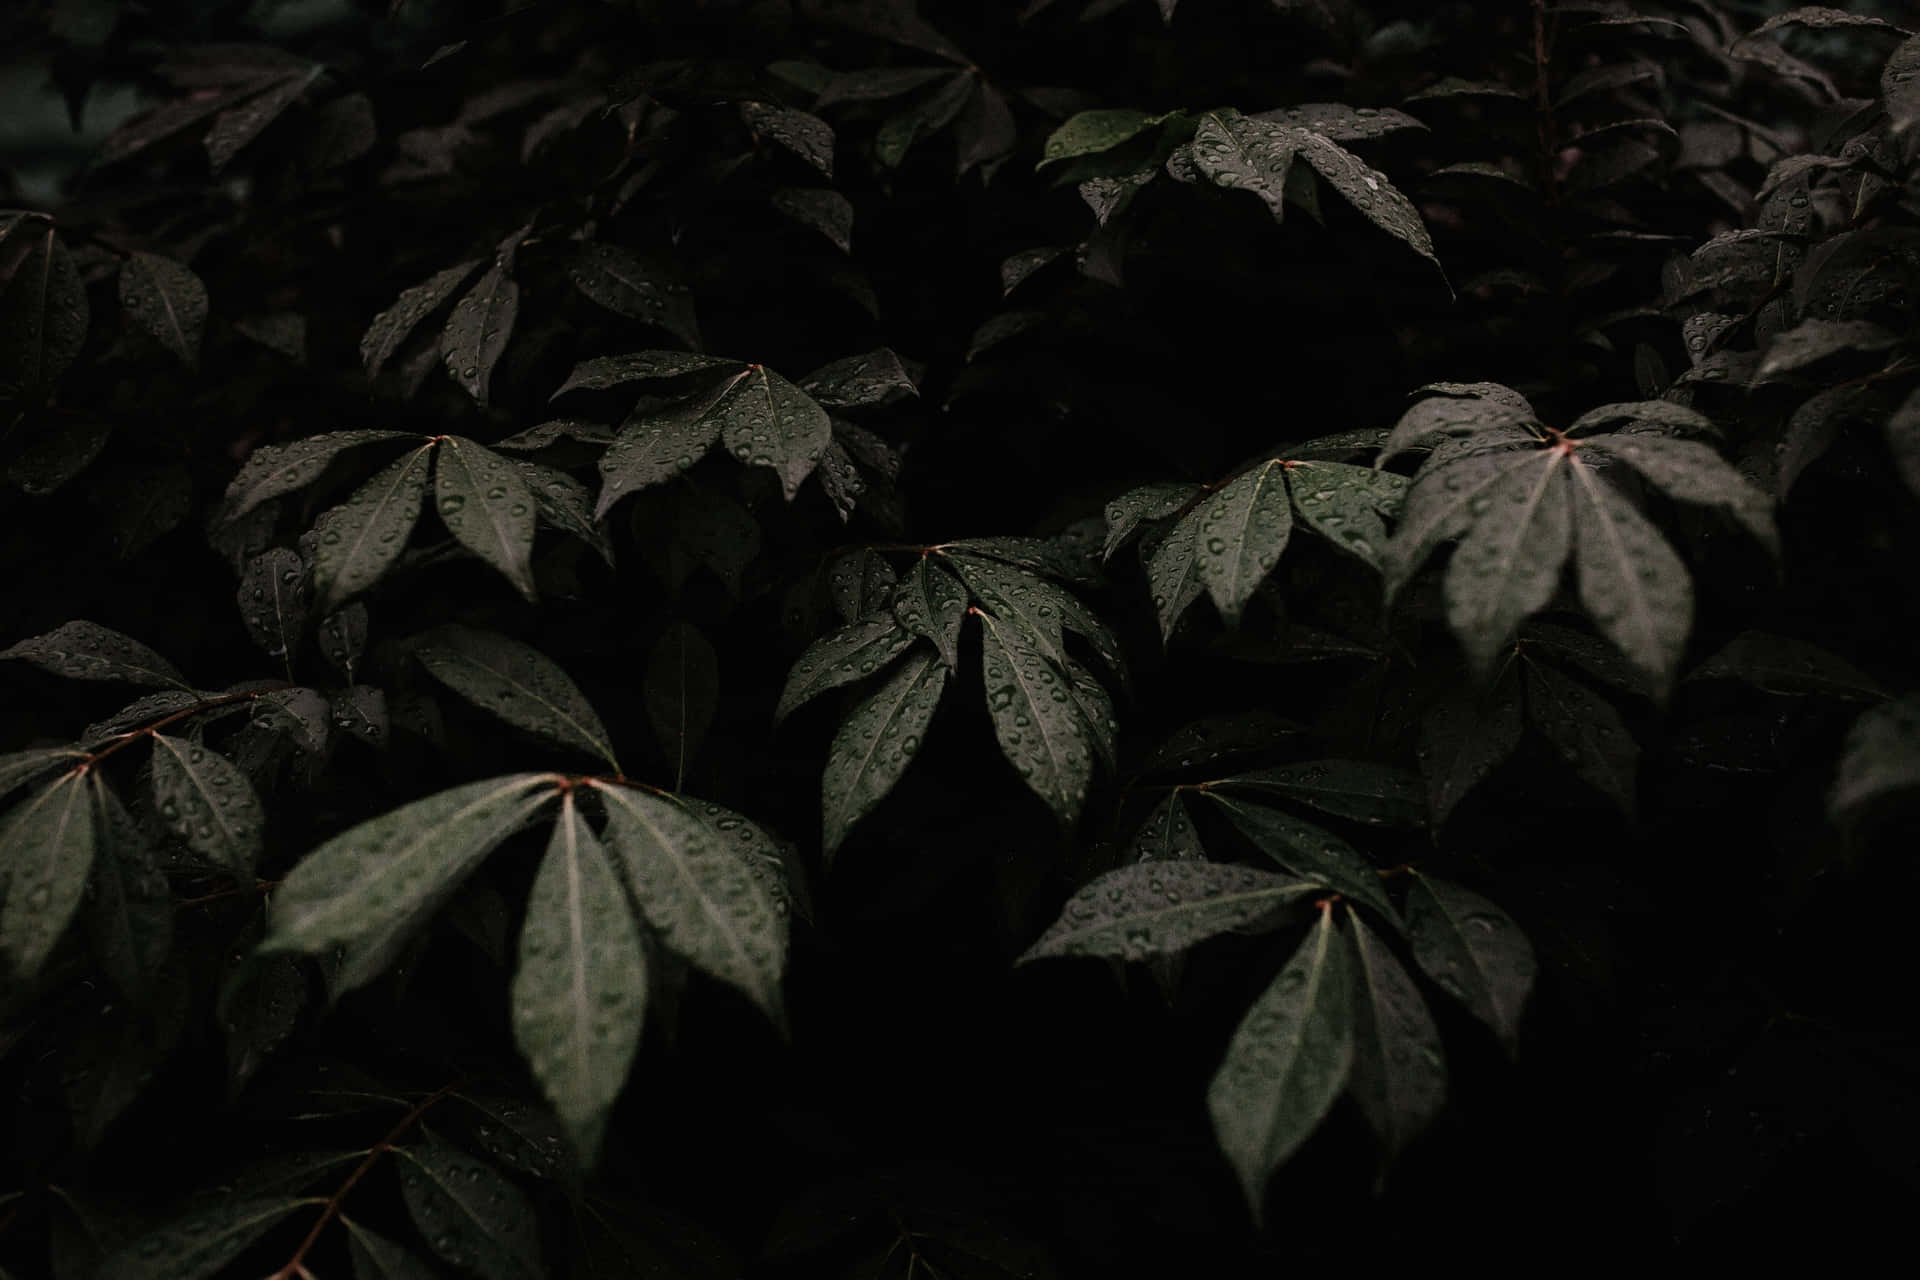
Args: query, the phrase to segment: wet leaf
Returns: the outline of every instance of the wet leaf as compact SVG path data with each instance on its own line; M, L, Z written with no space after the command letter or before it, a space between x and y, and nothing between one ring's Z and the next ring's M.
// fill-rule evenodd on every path
M73 423L63 423L28 442L8 467L8 479L24 493L38 497L54 492L85 470L100 454L108 442L112 429L111 424L95 420L84 420Z
M1321 134L1304 129L1292 130L1300 157L1371 222L1440 267L1431 238L1415 206L1387 180L1386 176Z
M1025 783L1051 807L1063 826L1071 827L1079 815L1091 774L1090 733L1068 686L1068 678L1008 624L990 614L982 613L983 676L987 705L1001 749Z
M173 834L198 853L244 880L250 878L262 850L265 816L254 788L243 772L222 754L197 743L157 733L153 734L152 785L156 809Z
M88 774L95 826L100 835L89 891L89 923L94 953L103 971L123 994L137 1002L144 1002L172 946L174 903L169 883L143 830L96 770Z
M1416 960L1427 975L1497 1033L1511 1054L1517 1051L1520 1018L1537 969L1531 945L1511 918L1493 903L1458 885L1417 872L1411 874L1406 904L1407 931Z
M1179 789L1174 789L1153 808L1135 836L1131 850L1132 855L1137 862L1162 861L1204 861L1206 856Z
M296 687L264 693L253 704L258 719L284 735L302 752L317 757L324 755L331 736L331 714L326 696L311 688Z
M620 771L607 734L592 706L565 672L537 649L501 634L450 624L427 633L414 650L421 663L437 679L469 701L521 729L604 761L616 772Z
M1579 597L1602 633L1651 678L1656 690L1664 692L1679 661L1692 619L1692 587L1686 568L1661 534L1614 487L1596 477L1588 467L1573 469L1575 545L1574 560L1579 572Z
M417 1228L437 1255L461 1271L489 1280L538 1280L544 1275L535 1209L525 1195L493 1166L428 1134L421 1141L397 1149L402 1196Z
M442 332L440 350L448 375L483 408L489 404L488 388L493 368L505 351L518 315L520 290L512 275L511 255L502 252L489 269L455 307Z
M1439 832L1464 795L1489 775L1517 749L1524 728L1518 673L1509 665L1486 690L1478 690L1463 682L1448 687L1423 717L1418 746L1419 759L1425 780L1432 828Z
M1302 522L1340 549L1379 570L1389 538L1382 515L1397 515L1404 501L1409 482L1395 473L1335 462L1299 462L1288 471L1287 479L1294 510Z
M698 346L700 337L690 293L666 268L620 246L596 242L581 245L567 264L568 276L584 296L613 312L661 328L691 346Z
M241 617L251 637L270 656L291 660L304 632L312 594L304 566L296 553L285 548L272 548L251 559L243 572L237 594Z
M1894 334L1870 322L1857 320L1835 321L1813 318L1776 335L1768 346L1756 373L1756 380L1762 381L1804 369L1831 356L1846 352L1878 352L1896 344L1898 340Z
M1266 805L1251 803L1209 789L1199 792L1221 807L1239 830L1262 852L1286 869L1315 885L1336 891L1375 910L1387 920L1397 922L1397 916L1379 883L1378 873L1356 850L1330 831Z
M1708 445L1699 442L1646 435L1616 434L1589 439L1584 446L1620 459L1669 496L1691 504L1720 508L1749 531L1757 541L1778 556L1781 542L1772 515L1772 501Z
M350 680L355 677L355 668L366 645L369 625L368 611L364 601L355 601L321 619L317 629L318 646L330 664Z
M204 141L212 171L218 174L246 146L292 106L319 77L324 68L316 66L305 73L291 76L274 84L217 116Z
M238 520L265 502L308 485L319 478L334 459L345 450L368 444L407 439L420 439L414 433L376 429L326 433L280 445L264 445L254 450L228 487L220 518L228 522Z
M192 688L169 662L141 643L108 628L83 620L74 620L38 636L22 640L0 652L0 660L11 659L23 660L51 674L82 680L119 682L151 687Z
M1176 521L1148 558L1147 569L1149 586L1164 642L1170 640L1178 620L1204 589L1198 565L1201 518L1197 507Z
M424 501L432 443L414 449L383 468L340 505L323 512L313 525L317 538L313 570L320 612L331 613L378 582L403 552Z
M844 409L887 404L918 393L915 383L896 353L889 348L881 347L869 352L835 361L816 370L800 381L799 389L823 406L834 409Z
M722 417L721 441L742 463L770 467L780 476L786 498L791 502L801 482L813 471L833 437L827 412L811 397L763 366L750 366L746 377L732 389L719 411Z
M57 768L69 768L86 758L87 752L74 747L36 748L0 755L0 798Z
M1108 503L1104 511L1107 533L1102 550L1102 559L1106 560L1147 522L1171 516L1185 507L1189 500L1201 492L1200 486L1187 483L1156 483L1133 489Z
M342 1220L349 1233L349 1252L355 1280L434 1280L435 1272L425 1263L401 1245L363 1226L352 1218L343 1216Z
M637 489L658 485L691 468L718 441L726 421L724 409L735 389L747 378L745 371L661 412L633 414L599 460L601 487L593 518L600 519L623 496Z
M1205 113L1200 119L1189 149L1196 169L1218 187L1251 191L1266 204L1277 221L1283 217L1290 170L1298 144L1299 131L1281 126L1271 126L1231 111Z
M1425 824L1425 809L1417 776L1400 769L1364 761L1337 759L1322 759L1225 777L1210 785L1227 786L1289 798L1338 816L1373 825L1416 828Z
M638 381L663 380L697 372L715 371L740 372L745 366L739 361L695 353L660 350L648 350L621 355L591 358L576 364L566 380L549 398L554 399L574 390L601 390Z
M1467 515L1474 521L1449 562L1444 586L1448 621L1476 671L1484 673L1526 619L1546 605L1556 591L1572 542L1571 504L1566 491L1569 454L1556 450L1543 450L1524 455L1468 502Z
M187 1214L139 1237L104 1260L97 1274L100 1280L204 1280L214 1276L274 1226L302 1208L325 1203L321 1198L276 1196L232 1199Z
M912 643L915 634L898 623L893 617L882 615L844 626L813 642L798 658L790 672L773 715L776 724L812 698L828 690L858 681L881 670Z
M88 333L89 309L85 284L67 248L48 219L44 225L17 230L6 237L9 242L18 236L26 239L25 256L15 261L11 276L0 281L0 396L42 399L78 355ZM12 244L0 242L0 247L12 254Z
M784 1025L781 983L787 956L787 922L780 899L768 886L761 871L724 843L719 833L677 800L631 787L593 781L607 808L606 838L617 855L634 901L665 946L704 972L735 987L755 1002L778 1025Z
M673 766L676 788L683 783L688 762L697 754L711 726L717 706L719 685L716 653L700 629L681 620L669 623L654 644L648 658L642 696L658 743Z
M885 556L866 548L857 548L837 554L829 564L828 585L836 610L845 621L850 623L875 613L888 611L898 578Z
M938 653L921 647L909 655L883 684L851 709L836 732L822 774L823 855L831 859L851 828L883 799L910 765L931 722L951 671Z
M348 948L347 966L332 980L337 994L378 976L402 943L422 926L494 847L522 826L555 796L555 774L518 774L467 784L412 802L351 828L308 853L283 880L271 899L271 931L261 945L263 950L323 953L339 945Z
M122 262L119 278L119 299L134 323L191 368L196 367L208 313L208 294L199 277L183 264L159 255L134 251Z
M609 566L614 564L612 546L606 534L594 521L594 497L588 487L563 471L524 459L516 458L509 461L531 494L539 516L548 526L573 535L592 547Z
M502 573L529 603L538 600L530 561L536 521L536 503L517 469L506 458L460 435L442 436L435 457L436 508L444 525L460 543Z
M383 367L422 322L447 302L481 265L481 260L474 259L446 268L426 281L402 291L394 304L374 318L360 341L359 350L369 379L376 378Z
M1263 1219L1264 1190L1269 1179L1322 1121L1346 1084L1354 1057L1351 950L1335 931L1330 910L1323 910L1319 922L1265 992L1256 1000L1238 1026L1207 1093L1216 1139L1238 1176L1257 1226Z
M1529 719L1581 777L1630 817L1634 815L1639 748L1616 709L1574 680L1545 665L1528 662L1525 671Z
M1130 109L1099 109L1078 113L1056 128L1046 140L1038 167L1075 157L1110 150L1168 118Z
M1287 545L1292 527L1292 508L1287 489L1284 463L1272 458L1253 467L1225 485L1197 507L1193 514L1198 520L1195 559L1198 575L1228 626L1237 626L1245 603L1278 562Z
M762 102L742 102L739 107L742 120L754 134L770 138L812 166L831 181L833 175L834 130L824 121L809 113Z
M777 190L770 196L770 202L775 211L797 223L820 233L844 253L851 253L851 234L855 213L852 203L840 192L824 188L805 188L785 187Z
M931 556L921 556L893 591L892 606L895 617L910 633L930 639L949 668L958 669L958 640L966 617L967 593L959 580Z
M101 838L86 772L75 770L61 776L0 815L0 883L6 894L0 901L0 952L12 983L30 983L66 929L82 898Z
M1391 1160L1433 1120L1445 1101L1447 1075L1439 1032L1415 983L1383 942L1350 906L1346 917L1354 952L1354 1058L1347 1088Z
M607 1115L622 1089L639 1042L646 1010L647 974L642 939L613 864L567 794L528 899L511 996L515 1041L568 1131L584 1165L594 1164Z
M1756 631L1744 631L1687 675L1688 680L1721 679L1741 681L1771 693L1790 695L1816 695L1855 700L1878 700L1888 695L1874 679L1826 649L1794 638Z
M1061 915L1016 963L1048 956L1103 955L1134 961L1177 953L1207 938L1258 923L1319 890L1308 882L1243 866L1196 861L1170 862L1154 861L1125 866L1101 875L1075 893L1064 906Z

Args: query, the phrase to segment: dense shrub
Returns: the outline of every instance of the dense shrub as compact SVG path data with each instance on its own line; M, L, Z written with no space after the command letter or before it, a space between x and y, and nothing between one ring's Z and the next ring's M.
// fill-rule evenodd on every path
M0 748L0 1065L13 1106L0 1198L0 1265L16 1276L1082 1276L1501 1254L1510 1247L1695 1249L1892 1224L1916 1188L1916 1038L1901 1016L1920 762L1920 374L1912 309L1920 263L1920 24L1888 7L1061 0L1011 6L815 0L306 5L54 0L5 17L16 77L71 113L80 145L16 129L0 226L0 569L9 585Z

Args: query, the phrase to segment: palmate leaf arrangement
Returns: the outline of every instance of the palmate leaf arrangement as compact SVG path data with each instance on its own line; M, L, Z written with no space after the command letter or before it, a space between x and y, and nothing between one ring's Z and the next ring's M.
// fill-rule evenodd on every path
M1182 644L1203 596L1229 633L1265 619L1290 548L1309 540L1372 576L1384 611L1432 586L1471 676L1424 708L1416 773L1365 759L1327 758L1235 771L1226 763L1296 730L1264 712L1202 720L1165 741L1129 778L1167 778L1115 867L1092 877L1020 957L1166 962L1210 938L1286 931L1291 947L1228 1041L1206 1095L1215 1135L1260 1221L1269 1179L1348 1097L1391 1162L1441 1111L1449 1079L1429 987L1457 1003L1516 1054L1537 960L1516 920L1470 887L1370 852L1366 833L1441 835L1455 808L1536 730L1582 783L1631 815L1639 750L1620 700L1665 705L1679 678L1693 621L1693 578L1670 530L1706 525L1780 554L1774 507L1850 424L1878 421L1902 481L1920 493L1920 394L1888 395L1917 368L1879 316L1878 266L1911 247L1887 228L1847 229L1808 250L1803 209L1814 191L1870 202L1878 148L1917 118L1912 39L1890 61L1880 101L1834 155L1783 159L1758 197L1762 231L1720 237L1669 271L1670 304L1712 306L1686 322L1694 369L1551 426L1516 389L1486 381L1422 386L1391 431L1349 430L1261 451L1210 483L1152 482L1112 496L1101 532L851 545L832 554L828 584L842 623L806 645L767 716L773 726L819 699L837 708L820 778L820 854L828 862L912 768L959 673L970 670L1005 761L1072 836L1101 774L1121 775L1120 726L1133 681L1118 629L1082 597L1129 550L1164 646ZM705 355L686 287L658 260L585 239L562 250L566 280L594 304L683 344L581 359L550 397L581 409L494 441L360 426L256 447L227 487L209 536L233 560L245 628L284 676L203 690L140 640L77 620L0 652L58 675L150 691L68 744L0 757L0 965L15 991L67 975L82 932L103 975L133 1001L151 999L172 937L171 871L187 868L268 898L264 925L224 999L260 1023L236 1040L241 1079L292 1030L310 960L336 999L389 973L497 848L524 845L535 859L508 999L514 1039L558 1120L574 1167L592 1167L660 987L686 965L738 990L782 1030L794 850L749 817L679 790L714 710L716 652L698 626L676 621L648 654L643 701L673 775L671 788L626 777L600 715L557 662L506 634L448 622L402 641L407 660L459 697L600 772L532 770L460 783L340 831L271 883L257 879L269 814L254 783L269 755L317 768L343 733L382 749L398 712L363 675L371 595L444 554L475 558L536 604L533 545L543 526L612 561L611 519L626 501L637 526L673 502L671 551L735 585L759 538L752 519L690 481L717 446L796 504L810 478L840 521L889 502L902 454L868 423L917 393L919 366L882 346L791 379L763 363ZM1076 186L1105 234L1158 176L1252 194L1272 213L1322 218L1323 187L1417 256L1440 263L1416 205L1347 145L1425 126L1407 112L1319 103L1268 110L1078 111L1049 133L1039 167ZM433 1095L368 1152L319 1153L231 1200L167 1223L106 1259L107 1276L209 1275L294 1212L320 1209L287 1277L336 1218L366 1275L407 1275L420 1265L406 1248L341 1213L341 1198L375 1158L394 1153L408 1212L441 1259L486 1277L542 1274L531 1203L497 1168L421 1125ZM418 386L433 362L481 409L520 320L520 256L553 248L534 224L405 290L360 339L365 374ZM814 102L893 103L871 147L882 170L950 128L961 172L1000 166L1015 146L1008 97L930 26L905 19L866 29L945 64L840 72L797 61L770 70ZM1749 631L1685 676L1873 704L1853 724L1829 800L1842 829L1920 786L1920 709L1811 644ZM0 212L9 394L44 394L75 359L90 325L85 290L59 229L43 215ZM317 66L266 56L115 136L120 158L211 120L203 145L219 168L316 84ZM128 323L187 368L205 343L209 293L185 263L132 251L115 268ZM1720 391L1771 382L1810 391L1771 435L1769 456L1729 461L1714 411ZM813 111L742 99L739 121L832 181L835 135ZM847 251L853 207L832 187L780 187L771 206ZM87 465L97 440L36 459L51 488ZM346 498L285 535L304 498L351 475ZM1048 246L1006 260L1008 294L1067 249ZM970 361L1026 324L1015 311L982 326ZM338 679L296 682L309 636ZM1235 832L1262 860L1202 846L1202 829ZM450 543L410 547L429 504ZM1884 362L1864 375L1821 380L1864 353ZM347 1187L327 1201L303 1192L344 1169ZM543 1121L495 1106L506 1127L537 1133Z

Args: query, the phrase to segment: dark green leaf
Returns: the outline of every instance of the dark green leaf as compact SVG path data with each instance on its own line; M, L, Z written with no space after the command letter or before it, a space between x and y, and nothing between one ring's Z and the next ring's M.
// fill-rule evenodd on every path
M659 413L636 413L628 419L600 459L601 491L593 512L595 520L601 518L623 495L641 488L657 485L693 467L719 439L726 419L724 407L736 387L748 377L745 371Z
M520 287L512 277L511 255L503 253L455 307L441 334L441 354L449 376L483 408L489 403L488 388L493 368L504 353L518 315Z
M320 76L324 68L315 66L306 72L289 76L221 113L215 120L204 140L212 171L218 173L248 144L291 107Z
M1566 487L1569 455L1559 450L1544 450L1522 455L1468 504L1467 515L1473 522L1448 565L1444 588L1448 621L1474 668L1483 673L1525 620L1546 605L1555 592L1572 543L1571 504Z
M844 253L851 253L851 233L855 212L852 203L841 193L830 189L785 187L775 191L770 198L772 208L784 216L823 235Z
M1198 518L1196 564L1199 576L1220 613L1230 626L1237 626L1243 606L1284 553L1292 527L1292 508L1288 495L1283 461L1272 459L1261 463L1226 484L1195 509L1193 515Z
M769 137L815 168L830 181L833 176L834 131L826 122L809 113L762 102L743 102L739 108L742 120L755 134Z
M365 602L355 601L321 619L317 629L319 649L330 663L351 681L354 677L355 669L367 641L369 621Z
M311 688L296 687L264 693L252 704L259 719L285 735L302 752L315 756L323 756L331 736L331 712L326 696Z
M1916 390L1887 418L1885 426L1887 445L1895 465L1896 472L1915 496L1920 498L1920 390Z
M145 686L191 688L172 665L146 646L118 632L85 620L71 621L41 635L25 639L0 652L0 660L21 659L53 674L82 680L119 682Z
M1232 799L1213 789L1200 792L1219 805L1242 833L1264 853L1280 865L1312 883L1343 894L1371 908L1390 921L1398 919L1379 882L1378 873L1355 849L1330 831L1268 806Z
M345 831L303 857L272 895L271 932L262 944L263 950L320 953L344 944L349 950L347 971L335 979L336 991L345 991L377 975L401 941L415 932L495 846L522 826L557 794L553 774L518 774L463 785L402 806Z
M1532 946L1511 918L1493 903L1455 884L1416 872L1411 875L1406 904L1407 930L1417 962L1434 982L1498 1034L1510 1053L1517 1051L1520 1016L1532 985L1536 967Z
M660 328L692 346L698 346L700 336L689 292L666 269L623 247L596 242L582 244L567 263L568 276L583 295L606 309Z
M799 389L827 408L842 409L885 404L918 394L916 384L891 348L883 348L835 361L816 370L800 382Z
M262 847L265 816L251 783L240 769L220 753L199 744L155 732L152 760L152 785L156 808L175 836L197 852L243 880L251 876Z
M1135 836L1131 853L1137 862L1162 861L1204 861L1205 855L1179 789L1173 789L1151 811Z
M420 437L412 433L392 430L370 429L322 434L282 445L264 445L254 450L228 487L221 517L229 521L237 520L267 501L298 489L318 479L341 452L360 445Z
M1193 163L1200 173L1222 188L1248 190L1260 198L1278 221L1283 217L1288 179L1301 131L1260 122L1230 110L1203 114L1189 147Z
M1634 812L1639 748L1616 709L1574 680L1545 665L1528 662L1525 673L1529 718L1581 777L1631 817Z
M17 788L61 766L71 767L87 757L86 752L74 747L33 748L0 756L0 799Z
M327 614L376 584L401 554L423 506L429 459L433 447L430 443L414 449L393 462L355 491L345 503L322 513L313 526L317 536L313 572L319 594L318 609Z
M434 1280L435 1273L429 1266L399 1244L363 1226L353 1219L342 1217L349 1232L349 1251L355 1280Z
M398 1149L402 1195L415 1224L436 1254L457 1268L487 1280L537 1280L544 1275L535 1210L525 1195L493 1166L430 1135L418 1143Z
M1375 825L1414 827L1424 825L1425 815L1417 776L1402 770L1365 761L1329 759L1282 766L1223 778L1213 784L1284 796L1338 816Z
M1130 109L1100 109L1080 112L1055 129L1046 140L1040 166L1077 156L1107 151L1168 118Z
M1168 862L1154 861L1125 866L1104 874L1077 891L1066 903L1059 918L1019 959L1019 963L1047 956L1104 955L1133 961L1177 953L1209 937L1267 920L1281 910L1318 891L1308 882L1240 866L1197 861Z
M1296 953L1241 1021L1209 1086L1208 1102L1217 1141L1239 1178L1256 1225L1263 1220L1264 1191L1268 1180L1322 1121L1347 1082L1354 1055L1351 950L1335 932L1331 911L1323 908L1320 919Z
M427 633L414 652L433 677L478 706L531 733L597 758L619 770L608 736L595 711L566 673L537 649L501 634L450 624Z
M868 548L855 548L835 556L829 567L828 586L836 609L844 621L851 623L863 617L890 609L892 595L898 581L893 568L882 555Z
M1170 640L1177 622L1203 589L1198 563L1201 518L1198 507L1177 520L1148 558L1147 569L1149 586L1164 642Z
M243 622L255 642L270 656L290 660L303 634L312 594L304 566L296 553L285 548L272 548L251 559L243 572L237 596Z
M1654 436L1617 434L1589 439L1586 446L1621 459L1673 499L1698 505L1720 507L1747 529L1761 543L1777 555L1780 550L1779 535L1773 521L1771 500L1705 443Z
M787 922L780 897L769 888L762 871L724 843L719 832L673 798L635 788L595 781L607 809L606 837L617 855L633 899L664 945L703 971L747 994L777 1025L784 1022L781 982L787 954Z
M827 412L805 393L765 367L755 365L733 389L719 410L722 420L721 442L743 463L772 468L780 476L785 495L791 502L801 482L813 471L833 436Z
M1845 352L1877 352L1897 344L1896 335L1871 322L1858 320L1836 321L1813 318L1775 336L1768 346L1756 374L1756 380L1766 380L1803 369L1831 356Z
M849 684L880 671L911 644L915 635L890 616L881 615L847 625L813 642L798 658L790 672L773 715L776 725L806 702L827 690Z
M854 824L872 810L895 785L918 751L951 672L938 653L918 648L903 661L886 682L851 709L836 732L825 763L822 778L823 854L830 859Z
M987 705L1001 749L1030 789L1046 801L1063 825L1071 827L1080 813L1091 774L1089 732L1067 689L1067 677L1004 622L990 614L981 613L983 673Z
M646 1008L647 974L642 940L615 869L568 793L529 898L511 993L515 1040L571 1136L584 1164L593 1164L608 1112L622 1089L640 1038Z
M435 464L436 506L442 521L454 538L506 577L527 601L538 599L530 564L536 522L534 496L509 460L465 437L450 435L440 438Z
M36 438L28 442L8 467L7 478L25 494L41 496L54 492L78 475L100 455L111 435L112 424L96 420L81 420L46 429Z
M715 371L739 372L744 367L740 361L694 353L657 350L649 350L622 355L592 358L576 364L565 382L549 397L554 400L573 390L601 390L637 381L663 380L694 372Z
M1287 479L1294 510L1303 522L1338 548L1379 569L1389 539L1382 514L1399 514L1409 482L1395 473L1335 462L1300 462L1288 470Z
M1139 487L1129 491L1106 505L1105 514L1107 534L1102 550L1102 559L1106 560L1136 532L1144 522L1160 519L1180 511L1192 497L1201 492L1200 486L1186 483L1159 483Z
M88 773L96 829L100 834L90 889L89 921L96 956L101 966L120 991L136 1001L144 1001L172 945L174 904L169 883L143 830L95 770Z
M1574 561L1579 571L1579 597L1602 633L1651 678L1657 691L1665 690L1678 663L1692 620L1692 585L1685 566L1660 533L1617 490L1582 465L1572 468L1575 539Z
M593 495L585 485L564 472L529 460L515 458L510 462L532 496L537 512L547 525L578 537L592 547L610 567L614 562L611 543L605 532L595 524Z
M1724 679L1742 681L1768 692L1791 695L1820 695L1844 699L1875 700L1886 697L1886 692L1875 680L1827 650L1794 638L1746 630L1693 670L1686 679Z
M1433 830L1439 831L1463 796L1493 772L1517 748L1524 728L1518 673L1508 665L1487 690L1477 690L1465 681L1449 686L1423 717L1417 753L1425 780Z
M936 560L929 556L921 556L893 592L893 612L900 624L910 632L931 639L948 667L958 669L958 639L967 614L967 594L961 583Z
M1349 906L1348 921L1354 948L1354 1057L1348 1089L1391 1159L1429 1125L1445 1101L1447 1078L1439 1032L1416 985L1384 943Z
M12 262L11 277L0 277L0 397L38 398L51 389L79 353L88 333L89 311L86 288L74 261L48 218L43 225L24 226L0 241L0 274ZM24 257L14 258L15 239L24 240Z
M208 296L204 284L189 268L167 257L134 251L123 261L119 275L119 299L136 324L189 367L196 367L208 313Z
M460 263L439 272L425 282L402 291L395 303L373 319L360 342L359 349L369 379L377 377L382 368L419 324L445 304L482 263L476 259Z

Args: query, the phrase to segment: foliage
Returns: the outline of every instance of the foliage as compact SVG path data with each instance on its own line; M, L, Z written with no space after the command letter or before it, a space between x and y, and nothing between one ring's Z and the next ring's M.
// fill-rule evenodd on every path
M25 1277L1039 1276L1423 1256L1499 1205L1505 1234L1558 1241L1604 1212L1621 1246L1711 1248L1829 1198L1873 1219L1920 1181L1911 1116L1920 1045L1864 988L1910 967L1902 938L1920 781L1920 345L1920 37L1897 12L1723 4L1036 1L1021 7L858 0L317 6L51 0L0 22L21 69L71 114L40 153L0 156L0 517L10 594L0 772L0 1061L19 1108L0 1197L0 1268Z

